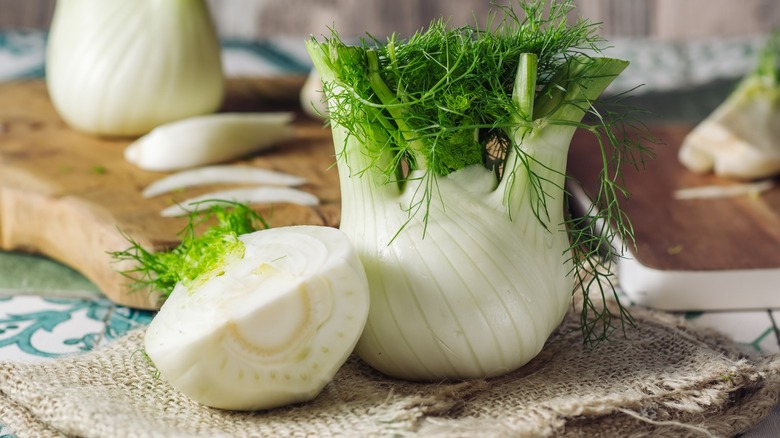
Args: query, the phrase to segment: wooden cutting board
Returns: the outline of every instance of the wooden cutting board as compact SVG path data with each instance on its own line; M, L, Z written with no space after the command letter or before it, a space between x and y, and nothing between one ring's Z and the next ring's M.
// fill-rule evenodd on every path
M705 310L780 307L780 184L758 196L747 195L727 198L680 200L674 198L674 193L681 188L718 185L729 186L738 182L707 175L694 174L678 163L677 154L682 141L693 126L664 124L649 127L660 143L653 147L655 156L640 172L629 166L624 167L625 184L632 196L622 203L635 229L636 248L631 248L627 258L619 261L619 279L622 289L637 303L667 310ZM594 182L601 165L598 147L592 135L578 134L572 144L569 159L569 173L585 183L579 201L588 202L596 189Z
M174 202L224 187L203 187L145 200L141 195L144 186L167 174L143 171L125 161L122 154L131 139L109 139L92 137L69 129L59 117L50 103L44 83L39 80L0 84L0 249L42 253L76 269L116 303L136 308L153 309L160 305L159 296L140 291L132 291L126 278L117 273L130 265L114 263L108 252L127 249L129 245L124 232L148 249L163 249L178 242L177 234L187 222L184 218L162 218L159 211ZM272 226L303 224L337 225L339 221L339 187L330 132L322 123L298 114L294 139L241 163L305 176L309 183L300 188L319 196L321 206L311 208L283 204L257 208ZM305 77L272 79L234 80L229 83L223 111L263 111L296 110L298 93Z

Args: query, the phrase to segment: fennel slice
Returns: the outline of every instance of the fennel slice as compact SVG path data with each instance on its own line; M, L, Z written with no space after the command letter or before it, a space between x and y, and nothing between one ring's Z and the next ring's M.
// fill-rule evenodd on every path
M157 180L145 188L142 193L143 197L150 198L173 191L196 186L225 183L266 185L277 186L300 186L307 182L306 178L272 170L247 166L229 165L215 165L182 171Z
M706 199L714 199L744 196L757 196L762 193L773 188L776 184L771 180L764 180L754 182L733 184L724 186L720 185L712 185L684 188L676 190L673 194L673 198L679 200Z
M191 198L166 208L159 213L162 217L186 216L192 212L187 208L196 204L198 208L206 208L212 205L228 201L250 205L263 204L288 203L304 206L315 206L319 204L319 198L311 193L288 187L251 187L214 192Z
M126 160L144 170L155 171L172 171L231 161L248 155L266 150L294 137L293 114L286 112L276 113L220 113L188 118L159 126L132 143L125 149L124 154Z

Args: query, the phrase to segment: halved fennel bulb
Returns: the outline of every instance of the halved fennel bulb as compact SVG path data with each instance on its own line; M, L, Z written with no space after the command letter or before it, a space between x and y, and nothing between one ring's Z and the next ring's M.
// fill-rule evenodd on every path
M49 94L58 113L73 128L92 134L112 136L135 136L143 134L164 123L192 116L214 112L221 103L224 91L219 42L205 0L136 0L128 1L106 0L58 0L49 34L46 61L46 80Z
M238 237L244 245L244 253L228 255L222 268L189 286L179 283L149 326L145 339L146 352L163 377L177 389L202 404L217 408L237 410L267 409L312 399L318 395L351 353L366 321L369 303L366 274L347 236L336 228L316 226L290 226L258 231Z

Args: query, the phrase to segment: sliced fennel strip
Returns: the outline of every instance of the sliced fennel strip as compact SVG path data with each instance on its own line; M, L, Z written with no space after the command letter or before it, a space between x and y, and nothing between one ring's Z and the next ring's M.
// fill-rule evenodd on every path
M250 205L263 204L289 203L304 206L315 206L319 204L319 198L313 194L289 187L252 187L214 192L191 198L166 208L160 212L160 216L167 217L184 216L191 213L190 207L204 208L227 201Z
M712 199L718 199L745 196L756 196L775 187L775 181L771 180L765 180L747 183L738 183L727 185L710 185L678 189L673 194L673 198L677 200Z
M126 160L144 170L155 171L173 171L227 162L266 150L294 137L293 115L287 111L277 113L218 113L179 120L159 126L132 143L125 149L124 154Z
M281 172L255 167L235 165L216 165L181 171L155 181L145 188L142 194L146 199L174 191L197 186L216 184L249 184L293 187L302 185L307 182L306 178Z

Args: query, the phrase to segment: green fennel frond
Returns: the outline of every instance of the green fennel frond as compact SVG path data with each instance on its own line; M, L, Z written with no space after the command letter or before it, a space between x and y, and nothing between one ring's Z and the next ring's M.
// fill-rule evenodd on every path
M394 35L384 44L373 38L362 41L360 47L344 44L335 31L324 43L330 69L338 74L335 87L326 77L324 91L329 99L344 103L330 109L330 119L347 129L363 143L382 145L371 152L377 155L392 154L392 159L383 160L383 172L390 176L405 175L414 170L425 170L441 177L471 164L485 163L485 147L493 142L506 143L517 123L511 99L512 86L521 54L532 53L538 57L538 86L543 88L558 70L563 59L599 48L601 39L595 35L596 27L583 19L570 26L565 19L572 7L570 2L555 3L548 12L542 2L522 4L526 16L520 18L511 7L497 5L484 27L470 26L450 28L445 20L437 20L402 43ZM401 166L409 166L402 172L398 171ZM394 177L389 179L399 183L400 179Z
M571 245L569 249L573 263L573 275L584 292L581 313L581 325L585 341L591 343L610 338L617 331L625 332L626 327L635 325L632 316L620 301L615 283L616 279L612 269L617 259L624 257L624 252L634 245L634 232L631 222L621 207L621 202L629 197L623 179L622 168L642 169L646 161L652 158L653 152L647 145L659 144L659 140L651 136L648 128L640 121L641 111L623 103L627 92L601 101L600 108L593 107L589 111L589 118L597 121L586 130L597 139L602 166L598 177L599 183L597 190L590 195L592 202L574 216L570 214L566 219L566 229L569 234ZM617 304L616 315L608 306L610 299ZM571 180L572 185L579 182Z
M758 64L753 74L759 76L770 78L775 85L780 85L780 30L773 33L762 49L759 58Z
M134 288L157 292L164 296L168 296L179 281L189 286L206 280L209 275L217 275L222 265L231 257L243 254L243 244L237 239L240 235L267 228L268 224L259 214L246 205L229 201L220 201L206 209L198 209L197 204L188 217L188 223L179 233L181 241L177 246L166 251L155 251L145 248L131 237L124 233L131 246L127 250L111 252L111 257L117 261L128 260L134 262L134 267L120 273L132 280ZM209 225L202 234L197 234L196 230L202 225ZM211 225L212 220L217 222Z

